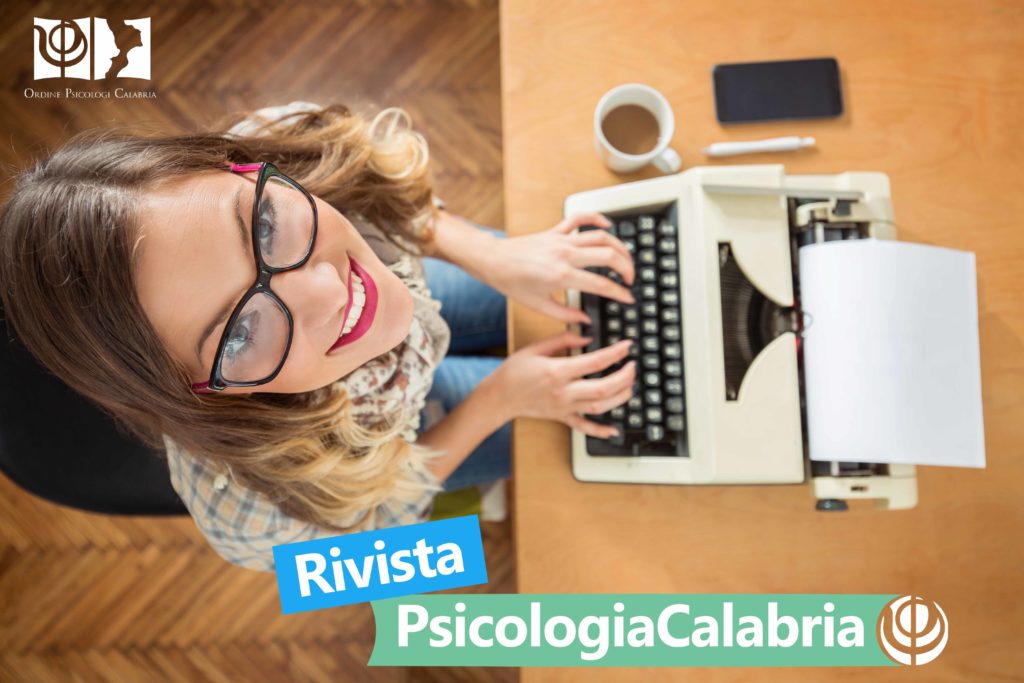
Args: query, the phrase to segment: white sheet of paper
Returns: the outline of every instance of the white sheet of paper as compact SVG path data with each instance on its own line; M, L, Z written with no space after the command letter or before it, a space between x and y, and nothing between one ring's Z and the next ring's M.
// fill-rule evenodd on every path
M803 344L810 458L814 460L985 467L975 254L927 245L873 239L829 242L803 246L799 253L801 296L806 328Z

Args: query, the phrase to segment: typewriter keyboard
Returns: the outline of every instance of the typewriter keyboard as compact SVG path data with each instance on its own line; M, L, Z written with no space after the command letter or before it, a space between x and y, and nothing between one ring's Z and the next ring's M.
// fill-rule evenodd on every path
M627 359L591 377L609 375L631 359L637 360L637 381L632 398L627 403L599 416L587 416L592 420L617 427L621 435L608 440L586 437L588 453L595 456L688 456L679 254L677 212L674 203L664 211L608 216L615 226L609 230L621 240L633 255L636 276L632 288L635 304L629 305L588 293L581 293L581 305L594 324L582 326L582 334L594 337L587 351L609 346L627 337L636 341ZM587 268L621 283L621 275L608 268ZM580 231L603 229L593 226L581 226Z

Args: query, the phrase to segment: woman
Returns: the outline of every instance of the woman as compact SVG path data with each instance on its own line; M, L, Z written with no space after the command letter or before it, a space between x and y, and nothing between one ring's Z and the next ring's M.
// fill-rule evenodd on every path
M517 416L555 419L602 438L614 430L583 416L605 412L629 399L636 374L632 363L602 377L586 378L625 359L629 342L565 358L555 354L586 345L589 339L567 332L501 358L443 356L449 348L472 352L504 339L504 295L565 322L587 322L585 315L555 302L551 292L567 286L630 302L629 289L583 268L609 266L631 284L633 264L623 244L603 229L573 234L579 224L610 225L598 214L576 215L544 232L505 240L439 208L430 183L427 145L401 109L386 109L369 121L343 107L299 103L257 111L225 132L144 138L105 131L82 133L19 177L0 218L0 293L8 324L32 353L69 386L99 404L151 447L166 450L173 485L214 549L231 563L272 572L273 545L424 520L440 486L464 486L508 475L508 422ZM429 287L446 290L438 302Z

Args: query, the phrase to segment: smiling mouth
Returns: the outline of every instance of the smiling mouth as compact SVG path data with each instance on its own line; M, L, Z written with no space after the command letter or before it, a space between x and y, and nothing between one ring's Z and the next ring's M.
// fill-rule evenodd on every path
M328 349L328 354L336 349L356 341L369 330L373 322L377 308L378 296L376 285L372 278L355 260L350 258L351 265L348 284L349 298L344 312L342 330L337 341Z

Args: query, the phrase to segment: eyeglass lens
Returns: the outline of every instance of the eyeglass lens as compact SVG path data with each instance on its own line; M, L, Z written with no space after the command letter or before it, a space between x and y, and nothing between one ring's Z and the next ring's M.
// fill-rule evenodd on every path
M302 259L308 250L312 238L313 210L307 196L284 178L271 175L263 187L256 227L262 256L268 266L281 268L293 265Z
M287 315L276 299L264 293L257 293L247 301L229 332L221 360L221 374L225 380L235 382L259 382L275 373L283 361L288 342L289 328ZM267 265L274 268L287 268L301 261L310 248L313 235L314 213L308 196L286 179L272 175L265 182L256 219L255 229L262 258Z

